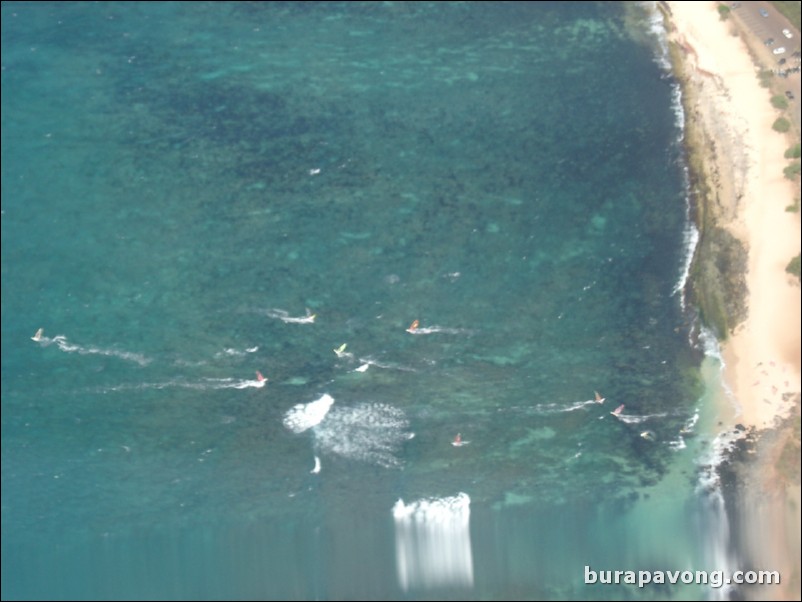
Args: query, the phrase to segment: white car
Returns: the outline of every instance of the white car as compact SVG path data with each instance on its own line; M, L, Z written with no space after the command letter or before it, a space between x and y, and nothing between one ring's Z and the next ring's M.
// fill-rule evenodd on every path
M775 55L779 55L785 53L786 49L783 47L777 47L772 51Z
M784 29L783 28L782 33L785 37L789 39L793 38L793 36L792 32L788 29Z

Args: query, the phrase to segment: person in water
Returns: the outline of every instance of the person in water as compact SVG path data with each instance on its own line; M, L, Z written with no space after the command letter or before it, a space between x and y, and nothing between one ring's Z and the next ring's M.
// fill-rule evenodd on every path
M469 441L463 441L461 435L461 433L458 433L452 442L452 445L456 447L460 447L466 445L470 443Z

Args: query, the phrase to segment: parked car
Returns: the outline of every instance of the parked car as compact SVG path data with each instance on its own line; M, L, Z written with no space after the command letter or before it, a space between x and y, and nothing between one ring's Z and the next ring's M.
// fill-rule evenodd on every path
M783 46L775 48L772 52L776 55L777 55L785 53L786 50Z
M775 42L774 38L769 38L765 40L764 43L766 46L770 46L774 44Z
M785 37L789 39L793 38L793 36L792 32L788 29L783 29L782 32Z
M762 8L759 9L759 13L762 17L766 18L769 16L768 11Z

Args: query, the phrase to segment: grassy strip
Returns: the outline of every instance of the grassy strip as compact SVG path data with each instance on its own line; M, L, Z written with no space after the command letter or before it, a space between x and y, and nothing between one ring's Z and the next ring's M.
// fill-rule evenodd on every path
M773 1L772 4L781 14L787 18L796 29L798 32L802 27L802 3L798 1Z

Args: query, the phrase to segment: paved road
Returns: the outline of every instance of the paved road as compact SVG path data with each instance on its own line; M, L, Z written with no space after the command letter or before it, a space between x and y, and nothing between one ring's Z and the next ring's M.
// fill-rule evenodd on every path
M800 51L800 32L794 29L788 20L773 8L770 2L758 1L730 2L732 17L739 27L750 35L747 41L752 50L766 69L773 70L775 74L788 68L800 66L800 59L792 54ZM790 91L794 96L788 111L798 133L801 129L800 103L802 76L797 72L784 77L776 76L774 87L779 92ZM789 29L794 37L788 39L782 34L782 29ZM778 55L773 54L773 50L784 46L785 52ZM768 13L767 18L760 15L760 8ZM774 38L773 44L767 46L764 41ZM787 59L785 65L780 65L779 61L783 58Z

